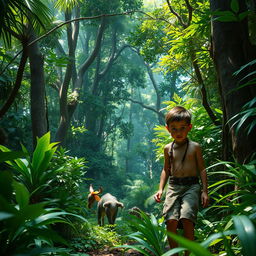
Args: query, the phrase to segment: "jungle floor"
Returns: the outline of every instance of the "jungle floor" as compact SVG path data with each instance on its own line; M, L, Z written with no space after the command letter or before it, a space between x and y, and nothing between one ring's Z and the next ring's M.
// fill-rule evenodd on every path
M117 249L119 248L113 249L112 249L108 247L105 248L100 250L96 250L88 252L86 252L88 255L93 256L141 256L142 254L134 250L132 250L130 249L125 252L123 252L123 249Z

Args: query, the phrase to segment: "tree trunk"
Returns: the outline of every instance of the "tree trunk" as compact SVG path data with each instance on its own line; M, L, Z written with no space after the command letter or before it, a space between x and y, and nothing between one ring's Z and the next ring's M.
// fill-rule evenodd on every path
M163 115L160 114L161 104L161 96L159 91L158 86L157 84L152 70L148 63L144 62L145 65L147 69L148 74L152 84L155 91L156 97L156 102L155 107L158 114L158 120L159 124L164 125L165 122L164 121Z
M222 93L224 113L226 113L226 119L229 120L241 111L243 106L255 96L252 86L248 86L240 89L236 89L239 84L239 81L247 74L244 72L238 75L234 75L235 70L236 71L251 60L255 58L255 52L249 41L248 22L246 18L241 21L227 22L221 22L216 20L212 20L212 35L213 57L220 85L221 93ZM235 132L235 128L232 126L233 122L228 122L228 126L230 127L232 142L232 149L235 157L239 163L242 163L248 161L251 154L255 152L256 138L255 136L248 136L243 127L238 133ZM222 11L230 11L231 0L224 0L220 1L216 0L211 0L211 11L221 10ZM243 0L239 0L239 12L242 12L246 10L246 2ZM251 134L255 134L255 130Z
M102 88L100 88L100 82L107 73L113 64L116 55L117 33L117 29L114 25L112 28L112 48L108 61L102 69L101 71L101 67L102 58L101 53L101 46L100 48L97 57L94 78L91 92L93 97L100 97L99 99L99 100L103 102L103 106L107 106L104 103L104 96L101 97L99 96L102 94L106 95L107 91L102 93ZM96 111L93 104L88 107L86 115L86 126L88 130L98 135L99 128L95 126L100 122L99 120L101 119L102 112L100 109L97 113ZM111 90L112 88L108 89Z
M36 144L36 137L40 137L44 135L47 131L47 119L46 115L45 94L45 85L44 66L44 62L43 57L40 51L38 43L35 43L28 47L28 54L30 63L31 83L31 89L30 93L31 103L31 111L32 131L33 141L34 147ZM31 40L32 42L35 38L35 35L32 33Z
M23 49L22 54L19 65L18 69L14 86L10 94L7 99L7 100L0 110L0 119L2 118L9 109L13 103L17 95L21 85L24 71L28 57L27 50L27 43L23 43Z
M69 86L72 76L72 71L74 71L74 64L71 60L67 68L65 78L62 85L60 93L60 110L61 116L59 126L56 135L56 140L63 143L70 125L70 121L78 103L79 94L79 90L82 88L84 75L87 70L95 59L99 51L103 34L105 28L106 22L104 18L102 18L101 23L99 27L98 32L95 43L94 49L90 55L82 65L79 70L77 74L77 78L75 84L75 88L73 92L74 98L73 102L67 102L67 95ZM72 42L72 31L68 31L69 53L70 60L75 59L75 50L77 41L77 37L73 38L74 40Z
M130 169L130 159L131 143L131 136L128 136L127 139L126 149L125 164L125 172L126 170L125 174L127 175L129 173ZM130 103L129 114L129 124L133 123L132 122L132 113L133 115L132 108L132 102Z

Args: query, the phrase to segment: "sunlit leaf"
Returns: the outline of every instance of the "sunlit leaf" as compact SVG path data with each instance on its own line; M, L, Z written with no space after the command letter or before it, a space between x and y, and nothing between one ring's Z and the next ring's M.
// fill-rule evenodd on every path
M15 181L13 181L13 185L14 187L16 200L19 205L20 209L26 207L29 203L29 196L30 196L28 191L26 187L22 184Z

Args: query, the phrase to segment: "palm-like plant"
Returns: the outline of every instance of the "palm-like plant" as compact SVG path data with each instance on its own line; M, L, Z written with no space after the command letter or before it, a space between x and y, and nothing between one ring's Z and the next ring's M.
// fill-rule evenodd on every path
M66 251L62 248L54 248L54 242L67 245L67 242L56 232L51 228L51 224L55 224L59 222L71 225L64 217L66 215L70 215L68 213L54 208L46 208L46 203L44 202L34 204L30 204L29 201L30 194L24 185L14 180L9 172L0 172L0 179L1 183L0 194L0 226L1 230L0 241L0 255L16 255L20 254L29 255L42 255L51 252ZM12 198L14 194L16 198ZM75 216L80 218L80 216Z
M0 7L2 12L0 19L0 37L2 37L7 45L11 45L11 36L19 37L20 40L24 31L24 27L26 23L30 22L33 26L38 28L43 27L47 20L49 22L49 9L44 5L43 1L39 0L29 0L25 1L21 0L2 0L0 3Z
M18 57L19 54L21 54L20 62L19 63L15 80L12 90L7 99L5 103L0 110L0 117L4 116L5 114L13 103L21 85L23 75L25 67L28 57L28 44L34 37L35 39L34 32L41 33L44 26L50 24L50 17L51 17L49 8L44 4L44 1L40 0L2 0L0 3L1 12L0 25L0 36L4 41L6 46L11 46L11 43L15 41L10 39L16 38L22 46L22 50L17 54L15 56L3 69L0 73L0 76L8 71L7 67L11 64L14 59Z
M23 152L13 152L4 146L0 146L0 162L6 162L8 166L13 170L9 171L0 171L0 227L1 231L0 238L0 255L14 255L18 254L35 255L41 255L51 252L60 252L64 255L69 255L68 253L64 254L68 250L54 247L54 242L61 244L67 245L67 243L57 232L52 229L52 224L63 223L73 226L72 222L68 220L65 216L79 218L84 222L87 220L78 215L66 212L58 208L49 208L49 201L44 197L51 194L51 185L56 178L58 174L63 168L48 169L49 164L56 150L56 143L50 143L50 134L48 133L37 140L37 145L31 157L25 147L22 147Z
M37 144L32 156L30 156L27 150L24 146L22 147L23 153L28 157L24 158L19 158L12 160L7 160L6 162L13 170L15 174L16 172L15 178L20 182L24 184L31 195L31 202L39 202L45 192L47 194L47 190L52 182L55 180L57 170L52 170L48 169L49 164L56 150L56 143L50 143L50 133L48 133L43 136L37 140ZM0 146L0 156L6 154L7 152L11 153L11 150L1 145Z
M256 197L255 193L256 187L256 175L254 161L247 165L243 165L231 162L220 162L211 167L213 168L222 166L226 171L218 171L214 170L209 172L209 176L224 177L225 178L216 182L210 186L211 197L214 201L213 205L204 211L206 216L207 220L202 220L198 232L201 237L202 243L204 245L210 246L214 252L225 252L229 255L237 255L241 253L244 255L252 255L255 248L253 245L255 240L255 229ZM226 189L227 193L223 194L223 190L228 186L230 190ZM207 239L204 238L207 233L209 235ZM214 235L210 230L214 230ZM230 189L230 187L235 188L237 189Z
M209 237L205 238L203 242L199 243L189 240L173 233L166 232L164 228L159 224L153 215L149 216L142 212L139 218L132 216L132 220L130 222L131 226L136 232L128 236L130 239L134 240L138 243L134 245L123 245L118 247L134 249L146 256L170 256L185 250L189 250L193 255L202 256L206 256L217 255L215 254L211 254L207 248L215 245L221 243L222 245L217 252L222 252L229 256L240 255L249 256L254 255L256 248L256 232L255 225L251 219L253 216L238 215L232 217L226 230L223 229L218 232L211 234ZM165 252L165 241L167 235L178 242L181 247L176 248ZM237 246L233 245L237 244ZM240 247L239 245L240 240Z
M133 216L131 216L129 223L132 229L136 231L127 237L138 242L138 244L134 245L123 245L118 247L126 248L130 248L134 249L147 256L154 255L159 256L163 254L165 249L166 241L166 233L163 227L158 222L154 215L149 216L142 211L140 213L140 218Z
M163 221L161 225L157 220L154 215L151 214L150 216L141 211L140 213L140 217L131 216L131 220L129 222L132 228L135 232L127 236L131 239L134 240L138 243L134 245L123 245L118 247L126 248L130 248L135 250L141 253L146 256L170 256L187 249L199 256L211 256L210 252L203 245L186 239L182 237L172 233L166 232ZM172 249L166 252L166 241L167 235L178 242L182 247Z
M209 172L209 175L225 176L226 178L215 183L210 186L211 191L211 195L215 200L214 208L218 208L218 206L226 210L230 213L237 215L248 213L246 214L248 215L254 211L255 213L256 201L256 193L255 195L256 187L256 174L254 162L244 165L236 163L228 162L220 162L210 167L215 167L221 165L225 167L225 171L215 171ZM222 188L227 186L231 186L236 189L231 191L224 195L218 193Z

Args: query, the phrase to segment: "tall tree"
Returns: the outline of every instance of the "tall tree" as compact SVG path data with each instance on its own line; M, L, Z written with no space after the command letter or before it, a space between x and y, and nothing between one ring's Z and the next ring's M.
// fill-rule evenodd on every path
M87 1L85 5L80 4L82 15L89 16L102 15L99 25L96 20L93 24L98 26L98 30L93 48L90 53L82 64L76 62L77 52L76 52L78 24L77 22L74 26L68 26L67 31L68 53L69 62L66 69L64 78L61 87L59 88L60 100L60 121L56 136L56 140L64 142L74 112L77 107L82 89L89 89L88 71L91 66L96 61L96 66L92 91L92 94L96 95L101 93L99 86L100 81L105 75L119 54L116 45L116 35L117 31L113 26L113 40L112 51L106 64L104 69L101 69L101 65L102 43L108 27L114 22L104 17L106 14L122 12L135 8L141 4L139 0L135 0L131 1L127 4L120 0L116 0L106 4L106 1ZM95 121L96 116L93 112L93 108L90 112L90 107L88 104L87 119L86 123L89 130L94 130L96 119ZM69 8L66 12L66 19L75 18L79 17L80 13ZM73 79L73 88L71 88L71 79ZM75 67L80 64L79 68ZM71 102L68 98L72 98ZM68 11L69 16L67 16Z
M196 38L187 36L186 44L187 51L187 55L191 60L191 62L197 83L200 89L201 94L202 104L212 121L215 125L219 125L220 123L210 104L207 93L206 86L203 75L198 62L197 52L196 48L198 47L196 42ZM166 0L169 9L171 14L178 20L175 24L176 28L180 29L185 31L190 31L189 27L192 27L192 21L197 6L197 1L184 0L179 7L179 4L176 3L176 7L182 11L178 12L169 0ZM186 38L186 32L185 33Z
M32 134L35 143L36 136L40 137L47 131L45 105L44 100L45 96L44 87L43 59L39 51L37 43L29 45L30 42L36 38L36 34L43 28L45 24L49 24L50 18L50 12L47 6L44 5L42 1L31 1L29 3L17 0L11 1L6 0L1 2L5 14L1 18L2 22L0 28L0 35L2 35L5 41L10 44L11 42L11 36L17 39L23 44L22 55L18 71L16 81L12 91L6 103L0 111L0 115L3 116L13 102L21 85L24 68L28 57L30 58L31 82L31 93L30 97L31 101L31 110Z
M246 83L246 79L243 78L251 72L250 68L245 69L237 75L233 75L237 71L244 65L256 58L256 47L251 44L248 27L248 18L247 14L248 8L247 1L241 0L225 0L219 1L215 0L211 0L211 9L214 14L212 21L212 42L213 58L217 72L220 90L221 91L225 120L228 121L233 117L241 112L244 105L255 97L255 84L249 85L245 87L238 88L242 83ZM232 145L235 158L241 163L248 161L250 156L256 151L256 144L255 129L248 135L245 129L246 123L237 134L232 121L227 123L231 131Z

